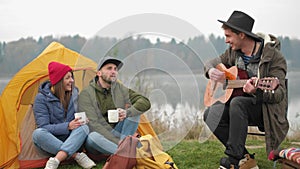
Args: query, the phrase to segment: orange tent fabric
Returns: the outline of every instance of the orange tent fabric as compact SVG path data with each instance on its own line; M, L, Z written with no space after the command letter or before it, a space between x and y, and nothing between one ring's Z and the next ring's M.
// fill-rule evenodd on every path
M97 64L92 60L73 51L56 42L52 42L40 55L27 65L22 68L10 81L4 89L0 98L0 153L1 151L0 160L0 168L32 168L44 166L48 158L48 156L39 153L35 148L32 142L32 132L35 128L34 116L32 110L32 105L40 84L48 79L48 70L47 66L50 61L57 61L68 65L75 69L74 75L75 83L81 92L82 87L86 86L93 77L95 76ZM155 136L156 135L150 124L144 116L139 128L140 133L146 133Z

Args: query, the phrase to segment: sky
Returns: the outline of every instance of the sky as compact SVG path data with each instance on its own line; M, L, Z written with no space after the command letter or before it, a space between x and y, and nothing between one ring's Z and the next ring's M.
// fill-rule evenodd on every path
M221 28L221 24L217 21L218 19L226 21L234 10L240 10L252 16L255 20L253 32L259 32L270 33L276 36L285 36L300 39L300 23L299 23L300 12L299 8L300 4L300 0L253 0L249 1L235 0L209 0L205 1L173 0L153 0L149 1L135 0L106 0L104 1L96 0L0 0L0 42L7 42L19 40L21 38L32 37L36 39L51 35L55 37L80 35L86 38L91 38L100 30L108 25L126 17L139 14L151 13L169 15L185 21L192 25L205 35L213 34L223 36L223 32Z

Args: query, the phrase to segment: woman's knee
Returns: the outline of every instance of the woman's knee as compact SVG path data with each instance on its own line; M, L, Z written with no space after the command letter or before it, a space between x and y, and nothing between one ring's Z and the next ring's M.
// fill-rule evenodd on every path
M37 141L38 143L39 138L43 138L43 135L47 132L48 132L46 129L42 128L38 128L34 130L32 134L33 141L36 143Z
M86 137L88 135L90 131L88 125L84 124L86 125L83 125L75 129L75 130L79 130L78 131L86 134Z

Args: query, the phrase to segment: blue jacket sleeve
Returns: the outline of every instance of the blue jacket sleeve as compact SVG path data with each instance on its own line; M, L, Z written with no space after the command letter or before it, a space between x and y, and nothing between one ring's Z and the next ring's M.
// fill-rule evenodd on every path
M38 94L35 99L35 102L33 107L36 124L38 128L44 128L54 135L65 135L69 134L70 131L68 129L69 122L65 122L64 119L57 119L55 115L54 117L54 113L60 113L58 112L50 112L54 109L52 109L45 103L47 102L46 98L42 94Z

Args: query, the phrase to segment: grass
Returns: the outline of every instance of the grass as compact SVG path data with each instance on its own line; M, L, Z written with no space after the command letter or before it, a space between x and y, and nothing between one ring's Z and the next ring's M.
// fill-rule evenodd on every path
M215 169L219 167L219 159L224 156L224 148L222 144L215 139L211 139L203 143L201 143L196 140L184 140L171 149L166 152L172 157L172 158L179 169ZM251 146L247 149L252 153L256 153L255 157L258 163L259 169L268 169L273 168L274 162L267 160L267 155L265 149L265 145L264 140L260 139L251 139L251 138L247 140L246 146ZM63 165L58 168L62 169L80 169L79 165L73 164L68 165ZM300 145L293 145L294 141L285 141L282 143L282 147L296 147ZM98 162L96 168L102 168L105 161L100 161L102 162ZM279 163L276 164L276 169L278 169L281 167Z

